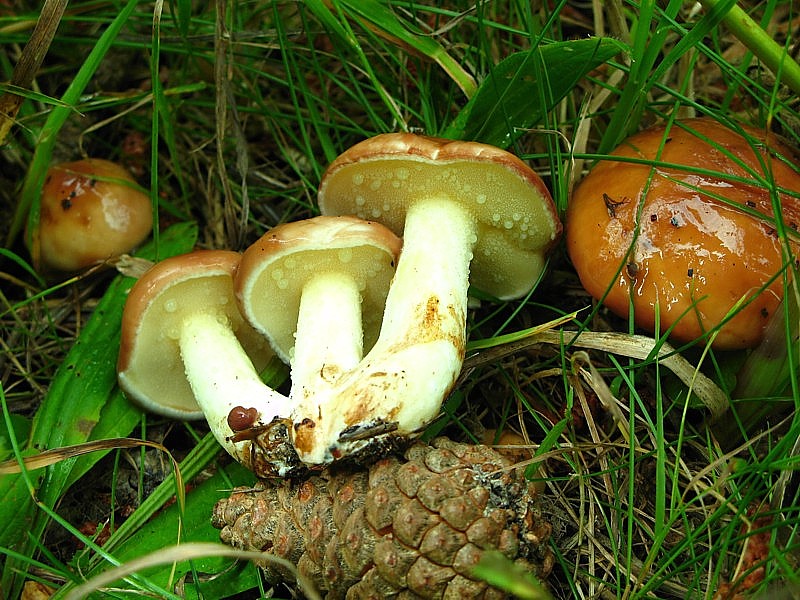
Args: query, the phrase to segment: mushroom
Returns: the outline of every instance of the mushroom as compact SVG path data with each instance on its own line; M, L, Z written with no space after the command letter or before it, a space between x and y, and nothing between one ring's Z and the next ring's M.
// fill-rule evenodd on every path
M403 248L387 299L379 339L355 369L343 377L333 393L328 413L294 423L294 444L303 461L322 464L380 444L415 435L437 416L443 399L456 381L465 353L468 282L501 299L517 298L529 292L543 271L546 253L562 231L553 201L540 178L522 160L500 149L475 142L461 142L402 133L378 135L349 148L328 167L319 187L319 205L323 215L353 214L361 218L377 220L403 236Z
M401 245L400 239L384 226L352 217L320 217L280 225L272 229L244 252L236 279L236 293L242 312L251 324L268 339L278 355L291 366L292 384L291 393L295 421L314 417L325 409L320 405L342 375L354 369L377 339L386 298Z
M260 476L286 475L299 465L289 444L286 423L291 411L289 400L262 382L258 374L275 355L266 341L248 324L240 313L234 295L233 278L240 261L239 253L223 250L199 250L158 262L138 280L131 290L123 311L118 369L118 382L129 397L148 410L174 418L192 419L205 417L217 440L233 457Z
M130 173L123 167L108 160L89 158L55 165L48 170L42 190L38 225L29 231L28 239L35 266L44 269L72 272L120 255L133 249L147 237L152 227L152 210L149 196L141 190Z
M783 243L776 234L774 204L782 205L782 218L792 231L800 225L800 175L791 162L792 151L778 140L754 129L743 128L751 140L711 119L703 118L675 122L669 129L662 125L635 134L596 165L576 188L567 207L567 249L584 288L616 314L626 318L631 308L635 325L652 333L657 325L675 341L688 342L709 334L715 349L733 349L756 346L770 317L784 294L781 275L786 265Z

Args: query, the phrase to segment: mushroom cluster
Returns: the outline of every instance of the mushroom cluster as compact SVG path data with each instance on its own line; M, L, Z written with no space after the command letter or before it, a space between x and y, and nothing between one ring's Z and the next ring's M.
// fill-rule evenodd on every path
M797 230L800 225L800 164L790 147L761 131L745 127L740 134L713 120L700 117L654 127L633 135L591 170L574 191L567 210L567 249L585 289L622 318L631 314L637 326L649 332L665 333L678 342L689 342L706 337L716 349L739 349L758 345L768 321L784 295L782 278L797 255ZM788 247L778 234L780 218L788 236Z
M492 146L405 134L385 134L364 141L343 153L326 170L319 189L320 217L274 227L241 255L231 252L195 253L160 263L136 283L126 304L118 376L123 390L144 406L170 416L205 417L225 449L260 476L286 475L301 466L320 467L347 456L380 453L419 434L437 416L460 371L466 346L467 291L470 284L500 299L519 298L530 292L544 269L546 254L562 232L554 203L540 178L520 158ZM291 389L286 397L260 382L257 366L267 345L291 368ZM179 274L181 260L190 265Z

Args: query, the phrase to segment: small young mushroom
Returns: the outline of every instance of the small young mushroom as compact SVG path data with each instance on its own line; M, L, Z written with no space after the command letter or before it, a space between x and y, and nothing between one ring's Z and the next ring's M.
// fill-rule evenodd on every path
M341 376L355 368L377 339L387 294L401 245L400 239L383 225L351 217L321 217L276 226L244 252L236 278L236 293L242 312L249 322L268 339L278 355L291 366L292 384L293 419L302 421L325 412L324 401Z
M787 263L782 240L776 235L774 205L782 206L782 219L790 231L800 225L800 173L792 161L792 151L773 137L747 127L747 138L711 119L699 118L674 123L668 130L662 125L635 134L591 170L574 191L568 207L566 240L569 254L585 289L617 315L627 317L631 308L635 323L652 334L657 322L676 341L689 342L717 329L712 346L718 349L734 349L755 346L761 338L765 326L783 296L781 274Z
M38 226L29 232L28 239L35 267L68 272L76 271L132 250L148 236L152 226L152 209L149 197L135 182L131 174L123 167L108 160L88 158L83 160L55 165L48 170L42 191Z
M329 414L294 422L294 443L299 455L305 462L322 464L375 445L414 435L434 419L460 371L466 344L467 289L470 281L479 288L501 299L517 298L529 292L544 269L545 255L560 235L561 225L551 198L541 179L519 158L497 148L478 143L447 140L408 134L385 134L360 142L339 156L326 170L319 188L319 205L323 215L353 214L361 218L379 221L404 237L403 248L387 299L379 338L355 370L344 376L331 397Z
M124 308L118 364L118 382L128 396L146 409L174 418L191 419L205 417L217 440L233 457L260 476L286 475L299 465L289 443L287 421L291 411L289 400L262 382L258 375L274 355L268 344L245 320L239 311L234 294L233 278L241 257L237 252L219 250L199 250L158 262L138 280L131 290Z

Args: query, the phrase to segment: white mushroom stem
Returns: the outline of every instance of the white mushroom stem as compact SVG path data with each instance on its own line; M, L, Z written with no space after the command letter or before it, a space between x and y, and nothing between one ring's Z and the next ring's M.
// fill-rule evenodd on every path
M320 399L320 413L310 416L313 426L303 425L295 412L295 446L301 459L308 464L325 464L340 454L348 454L369 443L369 439L385 422L402 434L411 434L421 429L437 416L443 400L459 374L465 351L467 299L469 268L477 238L477 224L469 212L456 203L443 198L417 200L408 210L404 228L404 243L393 281L388 294L381 331L377 342L355 370L343 377L330 400Z
M215 437L230 455L240 462L245 462L244 449L246 441L234 442L231 438L235 433L228 424L228 416L234 407L255 408L258 415L253 425L267 425L276 417L287 418L289 411L289 399L273 390L261 381L255 368L231 329L214 314L200 313L187 317L180 330L179 345L187 379Z
M363 356L363 330L361 316L361 298L357 283L350 274L338 272L322 272L310 278L302 289L295 340L294 352L291 358L292 384L291 396L294 402L313 401L316 394L323 394L337 383L342 374L355 368Z

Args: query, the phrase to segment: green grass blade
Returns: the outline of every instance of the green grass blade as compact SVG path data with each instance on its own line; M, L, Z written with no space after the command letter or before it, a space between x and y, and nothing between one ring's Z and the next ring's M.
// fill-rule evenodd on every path
M458 61L454 58L432 37L410 31L408 23L399 18L387 3L376 0L339 0L338 4L350 17L354 17L365 26L376 34L429 59L437 63L460 88L469 99L476 93L476 84L474 79L462 66Z

